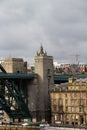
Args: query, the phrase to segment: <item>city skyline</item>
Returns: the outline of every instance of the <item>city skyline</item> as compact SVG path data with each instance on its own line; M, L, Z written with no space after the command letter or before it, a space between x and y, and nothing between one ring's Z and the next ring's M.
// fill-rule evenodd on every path
M30 0L11 0L5 1L7 0L1 0L0 3L0 54L0 58L11 57L22 57L26 60L31 64L34 63L34 57L42 44L45 50L47 51L48 55L52 55L54 59L54 61L56 61L60 63L64 62L65 63L76 63L76 55L79 55L77 60L81 63L87 63L86 57L87 53L86 51L87 45L87 19L86 15L87 9L87 1L85 0L55 0L54 1L48 0L36 0L38 1Z

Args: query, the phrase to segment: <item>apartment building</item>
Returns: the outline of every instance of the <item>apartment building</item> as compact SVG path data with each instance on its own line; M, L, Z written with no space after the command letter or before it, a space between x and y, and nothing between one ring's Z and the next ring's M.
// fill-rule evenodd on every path
M77 125L84 125L86 124L87 126L87 79L81 79L69 78L69 79L68 83L64 83L64 84L57 85L53 88L52 88L50 92L51 102L51 109L52 115L51 119L53 124L60 124L58 123L62 124Z

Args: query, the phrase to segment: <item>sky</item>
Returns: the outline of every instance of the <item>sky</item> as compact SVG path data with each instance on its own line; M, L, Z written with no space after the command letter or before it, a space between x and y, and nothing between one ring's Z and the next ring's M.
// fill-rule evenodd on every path
M45 51L46 50L48 55L53 56L54 60L54 62L63 63L78 63L76 62L83 63L87 63L87 0L0 0L0 59L11 57L14 58L23 58L23 59L28 61L29 65L34 63L34 57L39 49L42 44Z

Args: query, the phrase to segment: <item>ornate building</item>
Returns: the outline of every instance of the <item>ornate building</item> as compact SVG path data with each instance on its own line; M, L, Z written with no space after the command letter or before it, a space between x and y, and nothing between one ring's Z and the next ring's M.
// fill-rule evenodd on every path
M78 79L70 78L68 82L69 83L66 83L58 85L51 89L50 93L51 101L52 118L52 123L55 124L53 123L61 124L78 125L84 125L86 124L87 126L87 79Z

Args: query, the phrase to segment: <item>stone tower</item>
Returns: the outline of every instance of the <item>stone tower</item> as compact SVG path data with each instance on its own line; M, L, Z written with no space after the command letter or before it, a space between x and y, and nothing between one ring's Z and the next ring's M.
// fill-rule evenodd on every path
M50 101L49 92L50 88L54 85L54 81L53 74L54 74L53 69L53 58L52 56L48 56L46 50L45 53L43 47L41 44L40 50L35 57L35 73L37 74L38 78L38 96L37 94L38 98L38 119L42 121L48 121L49 123L50 119Z

